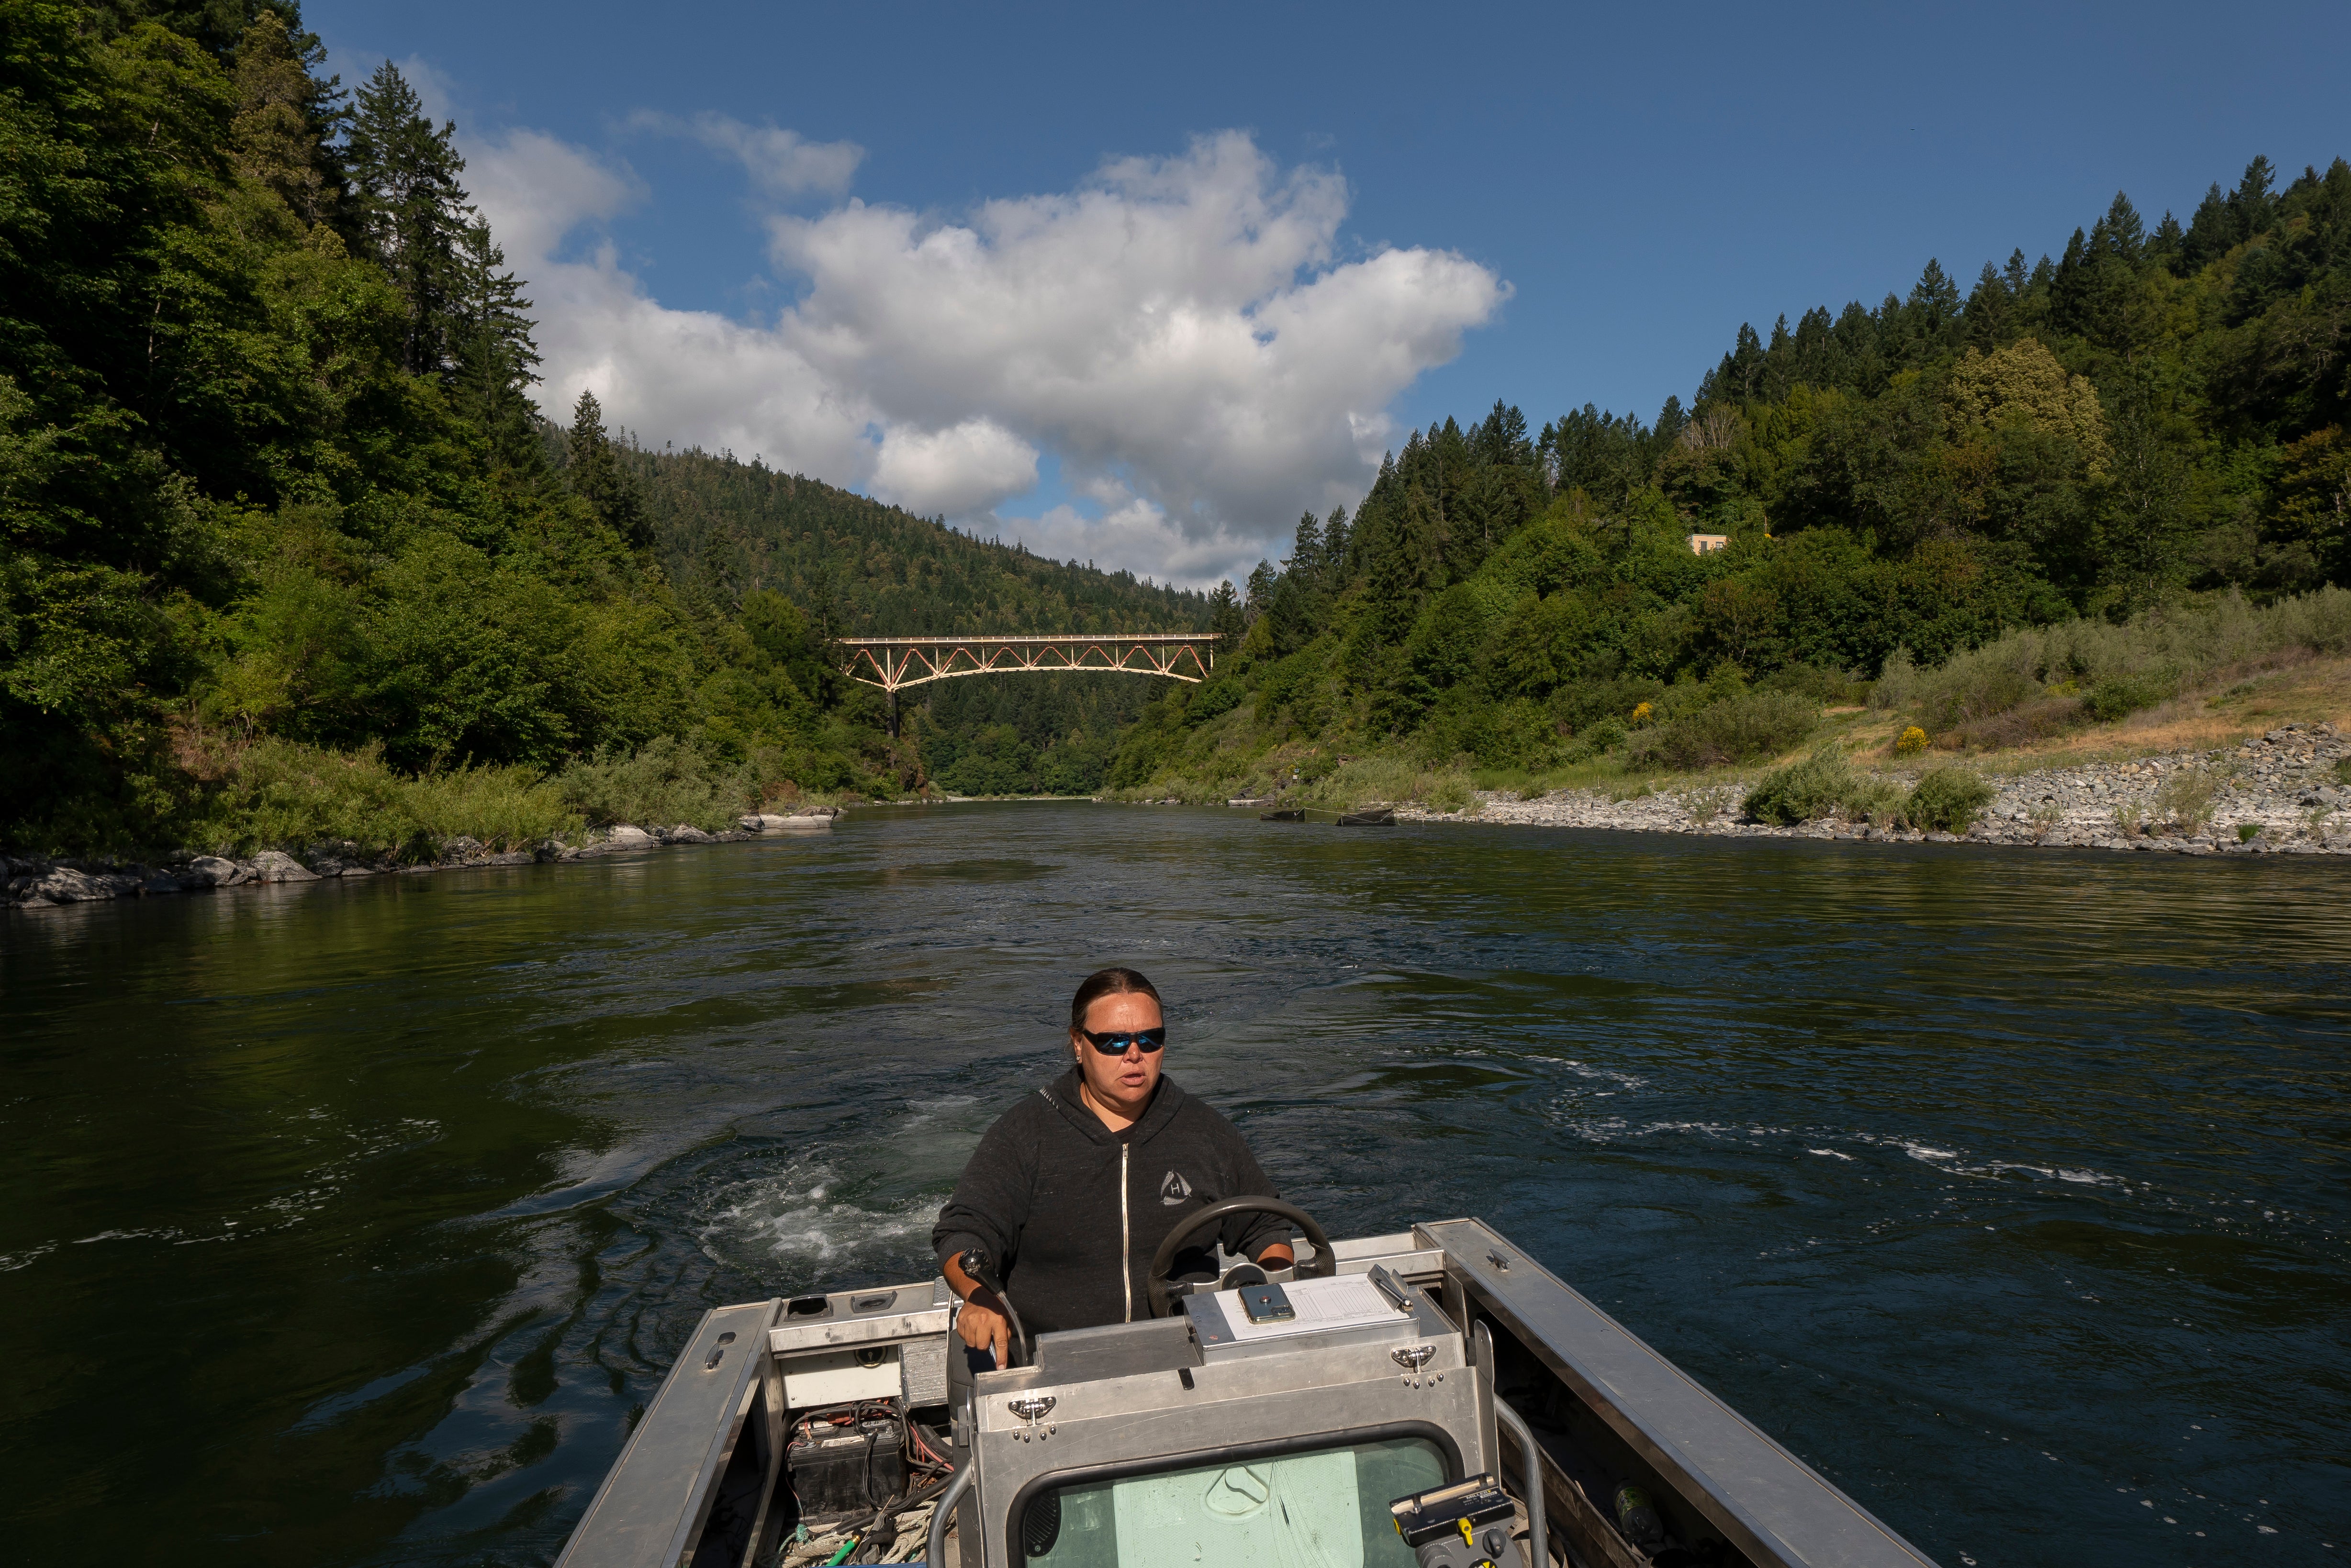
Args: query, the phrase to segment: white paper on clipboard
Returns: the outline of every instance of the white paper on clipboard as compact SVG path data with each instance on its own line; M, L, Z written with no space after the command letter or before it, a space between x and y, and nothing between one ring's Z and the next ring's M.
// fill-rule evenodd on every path
M1291 1319L1255 1323L1249 1322L1238 1290L1218 1292L1218 1306L1235 1343L1258 1342L1309 1333L1395 1322L1401 1316L1392 1303L1363 1274L1290 1282L1282 1287L1295 1314Z

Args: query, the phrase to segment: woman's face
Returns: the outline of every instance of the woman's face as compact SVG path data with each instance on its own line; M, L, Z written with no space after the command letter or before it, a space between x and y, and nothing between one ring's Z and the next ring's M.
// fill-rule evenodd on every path
M1160 1076L1164 1052L1146 1052L1134 1044L1121 1055L1108 1055L1095 1049L1081 1034L1073 1032L1071 1039L1081 1072L1093 1095L1134 1116L1148 1104ZM1162 1012L1158 1002L1147 994L1129 992L1097 997L1086 1010L1084 1028L1097 1034L1126 1034L1163 1027Z

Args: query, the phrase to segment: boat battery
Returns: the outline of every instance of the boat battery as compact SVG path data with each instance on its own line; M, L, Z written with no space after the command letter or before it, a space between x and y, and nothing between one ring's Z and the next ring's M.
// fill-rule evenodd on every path
M894 1419L874 1418L838 1425L812 1423L797 1428L785 1453L791 1489L803 1521L870 1511L907 1489L903 1427Z
M1516 1510L1513 1503L1490 1473L1395 1501L1390 1507L1398 1533L1415 1552L1420 1568L1493 1568L1505 1558Z

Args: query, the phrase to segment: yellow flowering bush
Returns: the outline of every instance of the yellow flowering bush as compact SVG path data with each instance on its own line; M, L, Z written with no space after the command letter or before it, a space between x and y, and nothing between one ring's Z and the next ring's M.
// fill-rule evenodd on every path
M1646 701L1642 701L1635 706L1631 714L1631 722L1636 725L1646 722L1650 717L1653 711L1652 704Z
M1919 726L1912 725L1902 731L1895 745L1895 751L1897 755L1913 755L1924 751L1928 744L1928 735Z

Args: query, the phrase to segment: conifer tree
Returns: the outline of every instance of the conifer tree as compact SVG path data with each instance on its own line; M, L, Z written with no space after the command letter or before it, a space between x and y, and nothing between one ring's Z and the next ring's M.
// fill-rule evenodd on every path
M1270 605L1279 575L1270 561L1261 559L1250 573L1247 580L1245 608L1248 618L1253 622L1265 613Z
M339 213L344 181L327 138L345 119L339 78L315 76L326 55L315 35L299 34L275 10L265 9L246 26L237 43L234 76L239 107L231 126L234 161L240 173L274 190L305 225L331 221Z
M1246 619L1234 585L1228 578L1222 581L1209 595L1211 631L1217 639L1219 651L1228 652L1237 649L1246 627Z
M386 60L359 90L346 151L363 240L385 268L408 305L408 326L402 357L411 373L440 372L451 365L451 300L460 239L475 213L458 179L465 162L454 148L454 121L435 128L423 111L422 101L393 64Z
M1323 556L1327 585L1334 588L1343 587L1351 577L1349 517L1348 510L1343 504L1333 508L1323 527Z
M575 405L573 422L566 438L567 458L566 478L573 493L588 503L600 521L634 548L650 543L649 530L640 497L613 449L613 442L602 424L601 405L591 391L583 389ZM832 635L835 628L829 624L823 628L826 637Z
M2006 338L2012 301L2009 286L2000 272L1987 260L1963 310L1967 342L1971 347L1988 354Z
M2103 222L2108 253L2135 266L2145 257L2146 241L2142 220L2126 194L2118 190Z
M529 301L521 296L522 282L506 268L502 249L496 244L486 222L476 219L462 231L452 260L450 345L455 367L452 387L455 401L486 435L494 466L508 468L538 467L540 448L528 388L540 379L536 369L541 360L533 339Z
M1302 514L1294 535L1292 553L1285 564L1287 573L1308 589L1319 588L1322 580L1324 561L1324 545L1320 522L1311 511Z
M2249 162L2235 191L2228 197L2228 203L2234 215L2239 239L2247 239L2270 228L2275 203L2272 192L2275 171L2265 155L2258 155Z

